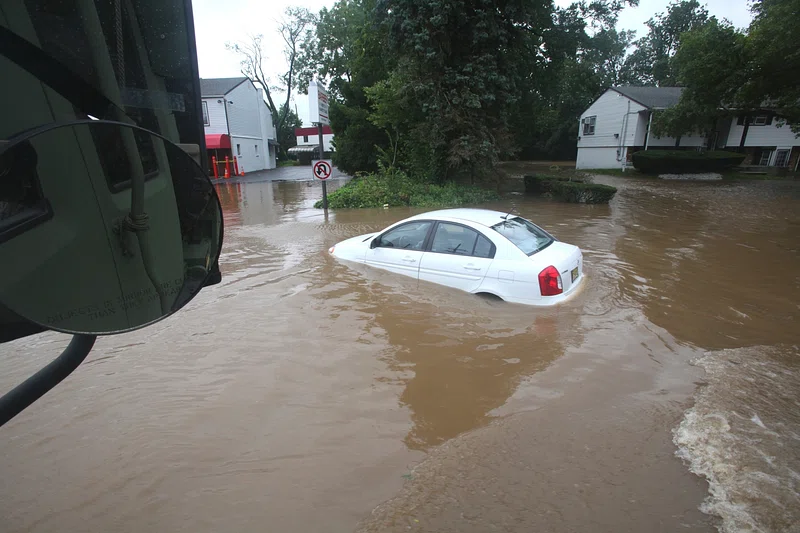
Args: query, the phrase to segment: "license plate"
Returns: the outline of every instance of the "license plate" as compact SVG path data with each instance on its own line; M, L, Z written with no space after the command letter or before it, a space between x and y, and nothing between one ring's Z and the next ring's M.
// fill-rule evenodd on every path
M571 270L571 281L573 282L578 278L579 272L579 268L577 267Z

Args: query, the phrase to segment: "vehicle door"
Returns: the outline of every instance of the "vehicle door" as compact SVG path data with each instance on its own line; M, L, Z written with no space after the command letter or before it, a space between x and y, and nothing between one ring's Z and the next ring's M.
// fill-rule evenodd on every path
M496 251L495 245L485 236L475 229L460 224L448 222L438 222L435 228L429 250L424 253L421 260L419 272L419 279L457 288L471 292L477 290L491 265Z
M392 228L374 239L370 245L370 249L366 252L365 262L369 265L412 277L417 278L420 262L433 222L423 220L421 221L411 221Z

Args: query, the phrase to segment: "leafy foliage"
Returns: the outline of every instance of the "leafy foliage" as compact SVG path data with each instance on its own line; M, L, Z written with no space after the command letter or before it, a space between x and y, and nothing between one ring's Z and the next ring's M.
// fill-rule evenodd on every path
M646 150L633 152L632 159L634 167L641 172L650 173L693 173L721 171L740 164L745 159L745 154L723 151L710 151L702 152L686 150Z
M726 22L713 21L682 36L682 45L675 56L673 64L679 82L686 87L677 106L665 112L662 122L653 126L657 134L677 135L697 130L708 130L717 117L754 113L766 108L776 113L782 120L791 124L794 131L800 134L800 85L797 74L800 70L800 34L797 30L797 18L800 11L800 0L760 0L753 3L754 19L746 33L736 29Z
M284 107L281 113L283 115L279 121L280 129L276 125L277 135L277 140L280 145L279 148L280 152L278 157L286 160L288 149L297 145L296 141L295 128L302 127L302 121L294 110L288 107Z
M376 170L378 163L402 169L409 174L443 182L456 177L474 178L491 172L498 160L514 156L575 158L578 116L609 85L621 82L626 49L633 40L633 32L615 31L616 16L625 5L635 5L637 0L581 0L566 7L556 7L551 0L338 0L332 8L320 11L317 28L308 34L298 65L299 89L313 77L327 80L335 103L331 107L331 125L336 135L337 165L348 172Z
M696 0L677 0L668 5L666 13L659 13L645 23L649 30L647 34L635 42L635 49L626 60L624 69L626 80L635 85L676 86L678 79L673 63L672 58L682 46L683 34L702 27L715 17L709 17L708 10Z
M333 209L406 206L423 207L447 207L477 204L498 199L497 193L473 186L450 182L442 185L427 183L410 177L402 171L390 170L369 174L362 174L328 195L329 207ZM320 200L314 206L318 208L323 207Z

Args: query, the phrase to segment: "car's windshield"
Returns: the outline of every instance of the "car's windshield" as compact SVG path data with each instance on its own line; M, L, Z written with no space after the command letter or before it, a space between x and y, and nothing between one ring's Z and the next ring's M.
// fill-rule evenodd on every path
M515 217L504 221L491 227L496 231L508 239L522 251L529 256L545 248L554 242L554 238L537 226L529 221L519 217Z

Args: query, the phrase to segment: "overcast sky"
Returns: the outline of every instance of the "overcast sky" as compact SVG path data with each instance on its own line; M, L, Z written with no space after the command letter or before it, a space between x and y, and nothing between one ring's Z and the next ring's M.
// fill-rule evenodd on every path
M317 13L322 7L331 7L336 0L192 0L194 14L200 76L204 78L233 77L241 75L238 57L225 49L225 42L246 41L248 35L264 34L265 71L267 75L285 72L287 67L282 53L283 41L277 33L278 22L287 6L300 6ZM618 28L636 30L639 37L645 33L644 22L657 13L665 11L670 0L640 0L637 8L627 8L621 13ZM712 15L730 20L736 27L745 28L750 24L751 16L747 0L706 0L705 4ZM307 97L302 94L293 99L301 119L308 125L308 112ZM568 6L572 0L556 0L557 5Z

